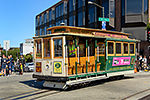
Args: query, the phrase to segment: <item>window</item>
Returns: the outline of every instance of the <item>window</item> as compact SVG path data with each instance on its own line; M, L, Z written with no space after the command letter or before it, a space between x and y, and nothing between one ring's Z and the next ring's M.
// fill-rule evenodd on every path
M54 39L54 57L62 57L62 38L58 39Z
M144 14L148 14L148 0L144 0Z
M82 0L78 0L78 8L82 7L83 3Z
M142 14L142 0L126 0L126 5L127 3L126 7L126 11L127 15L136 14Z
M123 44L124 48L124 54L128 54L128 43L125 43Z
M115 1L109 1L109 6L110 6L109 10L109 14L111 15L109 15L110 17L111 18L115 18Z
M78 13L78 26L82 26L83 24L83 13L81 12L82 13Z
M40 35L42 35L42 28L40 28Z
M56 18L60 16L58 16L59 12L59 7L57 5L56 10Z
M122 16L125 16L125 0L122 0Z
M74 1L73 4L73 9L76 10L76 0L72 0Z
M73 20L74 24L75 27L76 23L75 25L76 22L76 17L75 15Z
M47 33L47 30L45 29L47 29L45 25L44 30L44 35L48 34Z
M40 25L42 25L42 15L40 15Z
M73 0L69 0L69 12L73 11Z
M112 42L108 42L108 54L114 54L114 43Z
M135 52L134 48L134 44L130 44L130 54L134 54L134 50Z
M104 7L104 16L105 18L109 18L109 0L102 0L102 7ZM103 9L100 10L103 12ZM103 15L103 13L100 14Z
M36 57L42 57L42 49L41 40L37 40L36 42L35 40L36 46Z
M38 30L36 30L36 36L38 36Z
M69 26L73 26L73 21L74 23L73 19L73 16L70 16L69 19Z
M67 14L67 2L64 2L64 14Z
M99 50L99 54L105 54L105 44L104 43L100 43L98 44Z
M66 27L67 25L67 19L64 20Z
M63 14L64 8L64 4L61 4L60 9L60 16L64 15Z
M52 14L51 13L52 11L50 9L49 14L49 19L51 22L52 18Z
M89 23L93 23L94 21L94 8L90 8L92 9L89 9Z
M38 25L38 18L36 18L36 28Z
M52 20L55 20L55 10L52 10Z
M45 24L47 20L46 19L46 13L44 13L44 22Z
M116 43L116 54L121 54L121 43Z
M44 57L50 57L50 39L44 39Z

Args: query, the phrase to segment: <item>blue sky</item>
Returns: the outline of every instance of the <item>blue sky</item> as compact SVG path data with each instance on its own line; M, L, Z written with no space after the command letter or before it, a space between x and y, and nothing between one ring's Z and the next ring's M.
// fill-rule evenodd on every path
M25 41L25 39L32 38L34 36L35 32L35 19L36 15L48 8L56 3L60 1L61 0L0 0L0 43L2 46L3 48L3 41L6 40L10 40L10 47L19 47L20 45L20 43L24 43Z

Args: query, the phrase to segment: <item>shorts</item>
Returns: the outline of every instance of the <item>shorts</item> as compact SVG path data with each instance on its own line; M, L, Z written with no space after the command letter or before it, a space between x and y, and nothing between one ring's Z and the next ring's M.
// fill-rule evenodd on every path
M8 69L11 70L11 66L9 66Z
M6 69L6 64L2 64L2 69Z

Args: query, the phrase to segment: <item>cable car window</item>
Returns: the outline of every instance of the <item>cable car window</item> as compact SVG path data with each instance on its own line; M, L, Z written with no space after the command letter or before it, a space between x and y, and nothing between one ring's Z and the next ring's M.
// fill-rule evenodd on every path
M54 57L62 57L62 39L54 39Z
M114 54L114 43L110 42L108 42L108 54Z
M90 52L90 56L94 56L95 52L95 47L94 42L96 42L92 39L88 39L89 50Z
M123 44L124 48L124 54L128 54L128 43L125 43Z
M37 40L39 41L36 41L36 57L42 57L42 49L41 40Z
M105 44L104 43L100 43L99 45L98 43L99 49L99 54L104 54L105 52Z
M134 44L130 44L130 54L134 54Z
M121 54L121 43L116 43L116 54Z
M44 57L50 57L50 39L44 39Z

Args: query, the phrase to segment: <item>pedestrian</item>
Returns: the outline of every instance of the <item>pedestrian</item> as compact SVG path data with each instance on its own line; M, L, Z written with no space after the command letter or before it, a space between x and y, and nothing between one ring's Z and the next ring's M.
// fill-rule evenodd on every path
M0 72L2 69L2 57L0 55Z
M8 56L7 61L7 70L8 74L6 75L11 76L11 61L10 56Z
M13 74L14 70L14 64L12 63L14 63L12 55L10 55L10 59L11 71Z
M143 69L146 70L147 68L147 59L145 55L144 56L143 60L142 58L143 65Z
M25 59L21 53L21 55L19 61L19 74L22 75L23 74L23 70L25 66Z
M139 58L139 68L140 72L139 70L140 73L142 70L142 55L140 55Z
M2 63L2 68L1 72L3 76L6 76L6 57L3 53L3 57L1 61Z

